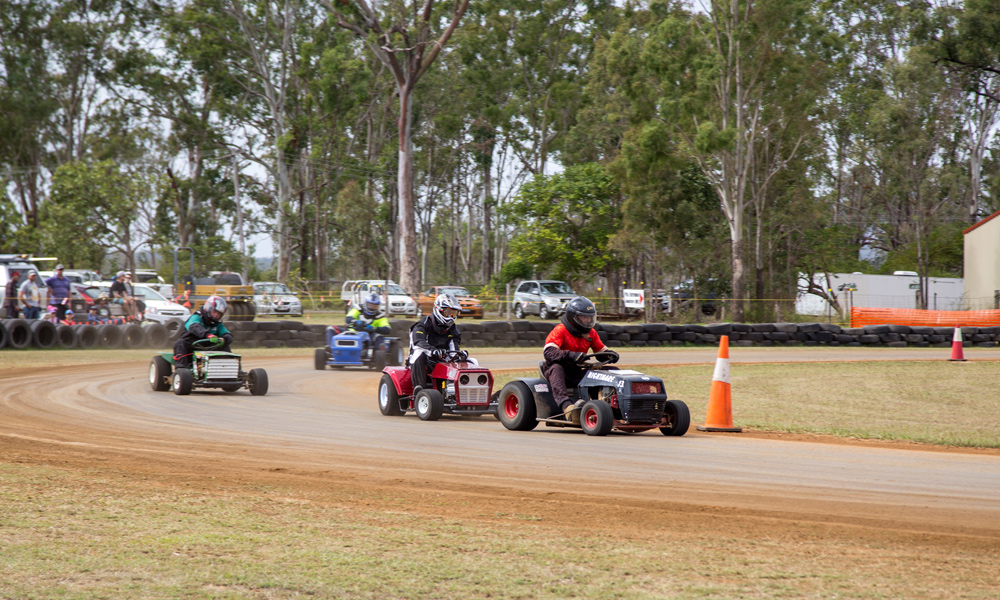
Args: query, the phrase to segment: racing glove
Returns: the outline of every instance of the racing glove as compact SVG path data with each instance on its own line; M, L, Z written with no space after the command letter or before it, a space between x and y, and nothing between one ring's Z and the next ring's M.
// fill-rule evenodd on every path
M460 351L456 354L458 355L458 360L461 361L467 361L469 355L467 351Z
M446 354L447 350L439 348L434 348L431 352L431 357L435 359L439 359L443 358Z
M586 358L586 352L576 352L570 351L568 353L568 357L573 363L578 364L585 362Z

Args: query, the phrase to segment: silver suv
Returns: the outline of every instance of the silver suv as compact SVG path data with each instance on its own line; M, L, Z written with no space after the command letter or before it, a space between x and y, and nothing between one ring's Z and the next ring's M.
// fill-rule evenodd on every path
M516 289L513 296L513 306L515 317L522 320L528 314L537 314L541 319L546 319L560 316L565 310L566 303L577 295L565 282L552 280L528 280L522 282Z

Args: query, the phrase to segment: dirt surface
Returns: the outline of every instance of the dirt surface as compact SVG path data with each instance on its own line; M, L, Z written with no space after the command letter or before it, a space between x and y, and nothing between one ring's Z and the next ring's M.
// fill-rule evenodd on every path
M377 374L366 370L315 372L310 358L253 359L246 367L266 366L271 382L268 396L198 392L186 397L149 391L145 362L0 373L0 456L2 461L106 472L161 485L185 485L212 491L279 487L318 497L335 492L374 507L405 504L412 511L488 520L500 513L528 514L558 526L658 531L668 526L775 536L791 535L807 523L874 539L918 536L950 547L1000 547L1000 456L997 452L759 432L708 434L693 431L682 438L666 438L655 432L589 438L577 430L540 428L531 432L508 432L493 417L446 418L434 423L420 422L415 416L383 417L376 407ZM688 364L714 361L713 349L701 351L628 353L628 364ZM790 362L802 360L845 360L845 352L807 353L791 350L740 354L745 362ZM499 369L525 369L537 363L537 353L478 353L481 363ZM937 359L926 353L854 352L855 360ZM559 517L569 511L580 516L569 523Z

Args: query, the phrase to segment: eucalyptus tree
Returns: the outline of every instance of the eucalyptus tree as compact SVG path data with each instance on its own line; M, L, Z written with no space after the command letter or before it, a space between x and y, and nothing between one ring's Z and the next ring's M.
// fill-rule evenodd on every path
M36 228L39 224L39 208L44 196L45 132L58 108L54 92L55 84L48 69L47 50L49 43L47 24L55 7L48 2L18 1L0 3L0 115L0 178L3 206L0 211L6 214L8 239L0 240L0 245L12 244L15 232L25 226Z
M322 0L336 19L336 24L355 33L390 71L395 81L399 101L398 126L399 162L398 166L400 283L408 292L416 292L420 286L420 273L417 249L413 176L413 146L412 133L415 88L446 45L459 24L469 4L469 0L455 0L449 11L436 5L435 0L423 0L420 6L399 0L388 0L383 4L381 15L376 9L378 5L362 0L340 0L335 4L328 0Z
M922 15L924 19L914 34L917 42L925 42L932 61L951 75L967 95L962 107L966 130L968 134L966 145L969 167L969 188L967 219L972 224L982 217L981 205L983 180L990 176L982 172L987 152L1000 122L1000 14L996 2L989 0L940 0L932 3Z

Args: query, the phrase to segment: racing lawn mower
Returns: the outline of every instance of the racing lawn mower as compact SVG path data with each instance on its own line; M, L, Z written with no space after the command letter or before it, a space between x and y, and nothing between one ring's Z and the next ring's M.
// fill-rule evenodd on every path
M217 351L215 342L205 339L195 341L192 345L193 351L191 368L174 368L175 360L172 352L163 352L153 357L149 369L149 384L154 391L165 391L171 388L176 395L188 395L194 388L219 388L226 392L235 392L246 387L252 395L265 395L268 389L268 380L266 370L259 368L252 369L248 372L244 372L241 367L241 356L230 352Z
M399 338L383 336L377 346L373 346L372 337L368 331L349 329L333 335L328 345L315 350L314 357L314 365L316 370L324 370L328 365L335 368L342 368L346 366L366 366L372 370L381 370L388 365L395 366L401 365L404 360Z
M604 436L614 430L630 433L635 433L657 428L665 436L683 436L690 426L690 413L686 404L678 400L668 400L662 379L630 370L623 370L606 364L610 356L599 352L586 355L581 366L588 370L577 388L569 390L579 407L568 420L555 401L548 382L541 373L544 362L539 364L540 378L526 378L509 382L503 387L498 398L497 417L508 430L532 431L542 421L548 426L581 428L587 435Z
M384 368L378 391L379 409L384 416L396 416L414 411L421 420L429 421L438 420L444 413L475 416L496 413L496 398L492 396L493 376L489 369L483 368L474 362L469 362L467 353L460 351L448 351L435 366L430 375L431 388L421 390L414 397L410 366L392 366Z

